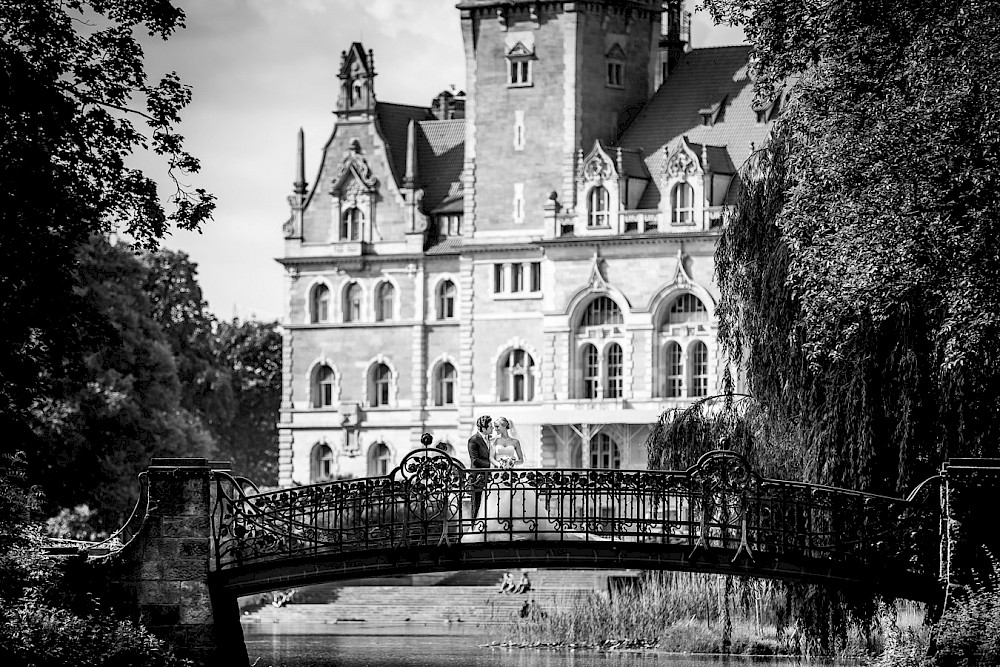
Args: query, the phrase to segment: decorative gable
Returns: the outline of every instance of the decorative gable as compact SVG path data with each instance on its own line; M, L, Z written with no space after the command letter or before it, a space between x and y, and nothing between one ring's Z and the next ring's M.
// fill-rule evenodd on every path
M672 148L667 149L666 167L665 171L668 178L676 178L685 179L690 176L705 174L700 162L700 156L685 136L678 139Z
M619 43L614 43L606 53L606 58L609 60L622 61L626 61L626 54L622 47Z
M619 178L615 165L615 161L611 156L603 147L599 141L595 141L594 146L590 153L584 160L581 174L583 181L594 181L599 183L603 181Z
M518 41L514 45L506 54L508 58L528 57L532 57L534 54L533 50L528 49L522 42Z
M378 191L379 180L374 174L361 151L360 142L354 139L339 166L331 184L331 193L342 198L348 198L355 197L362 193L374 193Z

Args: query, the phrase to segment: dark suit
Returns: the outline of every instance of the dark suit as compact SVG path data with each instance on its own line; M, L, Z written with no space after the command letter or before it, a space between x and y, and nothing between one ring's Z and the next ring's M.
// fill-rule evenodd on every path
M472 468L491 468L491 463L489 457L489 445L483 436L477 432L468 439L468 451ZM486 474L479 474L472 477L473 494L472 503L472 515L474 519L477 515L482 501L483 492L486 486Z

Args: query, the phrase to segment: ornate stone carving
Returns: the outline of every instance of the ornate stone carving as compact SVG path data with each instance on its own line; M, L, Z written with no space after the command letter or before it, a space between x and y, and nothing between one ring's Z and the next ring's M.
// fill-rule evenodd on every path
M362 186L366 191L376 191L380 182L373 173L361 150L360 141L354 139L339 166L333 180L332 190L336 191L341 188L351 172L355 177L354 182L358 183L359 192Z
M691 157L683 147L677 150L668 158L666 168L667 174L672 177L685 177L694 175L698 173L700 169L697 160Z
M599 180L608 180L612 178L614 174L613 168L610 162L606 161L600 153L596 153L587 161L584 167L584 176L586 180L596 181Z

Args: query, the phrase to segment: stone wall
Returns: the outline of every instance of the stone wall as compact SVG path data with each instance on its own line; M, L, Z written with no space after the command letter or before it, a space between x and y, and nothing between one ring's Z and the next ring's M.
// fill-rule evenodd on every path
M134 538L120 550L90 562L94 575L106 581L107 598L114 606L114 610L141 623L154 634L172 644L180 654L206 665L248 665L236 598L212 589L209 582L212 553L211 527L212 491L211 469L217 468L204 459L154 459L148 471L149 493L148 512L141 528Z

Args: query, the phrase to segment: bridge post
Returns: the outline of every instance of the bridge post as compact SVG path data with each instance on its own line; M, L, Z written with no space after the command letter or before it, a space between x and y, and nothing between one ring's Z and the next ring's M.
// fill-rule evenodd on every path
M996 523L997 501L1000 496L1000 459L951 458L942 465L941 475L944 483L941 488L942 517L940 574L945 590L944 604L946 608L969 587L987 579L993 570L993 557L1000 557L1000 532Z
M203 459L191 458L154 458L148 470L149 508L142 529L111 566L110 583L117 584L123 594L120 598L150 631L173 644L181 654L203 665L248 665L248 659L243 637L238 606L235 598L209 588L209 573L213 555L211 533L212 489L211 469L220 467Z

